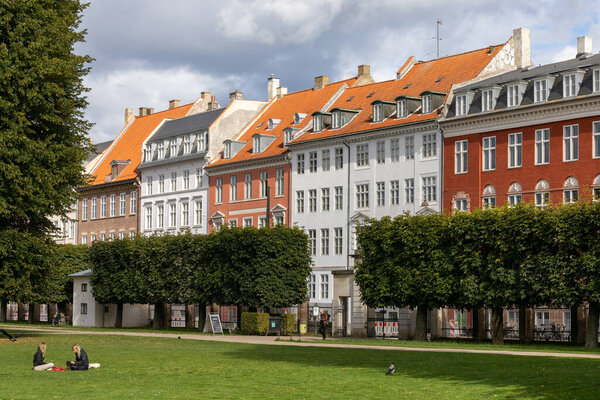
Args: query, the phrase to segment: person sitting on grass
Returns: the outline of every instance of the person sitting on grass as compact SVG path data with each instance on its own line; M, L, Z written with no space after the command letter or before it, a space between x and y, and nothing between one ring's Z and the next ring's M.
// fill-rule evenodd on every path
M52 319L51 327L57 326L60 324L61 320L61 315L59 311L57 310L54 315Z
M54 367L54 363L45 363L44 359L46 352L46 348L47 346L45 342L41 342L38 346L38 349L34 356L33 363L33 369L37 371L50 370Z
M73 344L72 349L76 357L76 361L67 361L67 370L88 370L89 364L87 353L77 344Z

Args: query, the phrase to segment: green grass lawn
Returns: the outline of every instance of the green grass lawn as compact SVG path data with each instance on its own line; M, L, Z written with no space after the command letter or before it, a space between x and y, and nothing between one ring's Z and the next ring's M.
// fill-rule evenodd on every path
M61 399L66 398L89 399L217 399L326 399L477 399L481 398L596 399L600 390L600 360L494 355L403 352L379 350L255 345L158 338L147 338L74 335L27 335L14 343L0 339L0 399ZM99 362L103 366L98 370L71 372L32 372L32 356L41 340L48 342L47 360L62 366L72 355L70 344L77 342L87 351L91 362ZM397 372L394 376L384 376L390 360L396 362Z

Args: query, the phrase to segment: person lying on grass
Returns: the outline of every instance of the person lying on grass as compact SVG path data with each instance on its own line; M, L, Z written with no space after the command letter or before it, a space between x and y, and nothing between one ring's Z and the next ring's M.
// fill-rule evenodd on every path
M45 357L47 344L45 342L41 342L38 346L38 349L34 356L33 363L33 369L37 371L50 370L54 367L54 363L45 363L44 359Z
M89 364L87 353L77 344L73 344L72 349L76 357L76 361L67 361L67 369L72 370L88 370Z

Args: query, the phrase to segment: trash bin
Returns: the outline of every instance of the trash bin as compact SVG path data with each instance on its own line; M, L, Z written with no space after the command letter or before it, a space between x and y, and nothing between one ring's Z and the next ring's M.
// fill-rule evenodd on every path
M269 319L269 328L268 333L271 334L280 334L281 330L281 317L275 316L270 316Z
M307 332L307 324L300 324L300 334L306 334Z

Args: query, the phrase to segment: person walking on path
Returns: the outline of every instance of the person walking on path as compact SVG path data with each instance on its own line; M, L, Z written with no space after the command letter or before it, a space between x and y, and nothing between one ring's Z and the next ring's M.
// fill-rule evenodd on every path
M67 361L67 369L72 370L88 370L89 366L89 363L87 354L78 344L74 344L72 348L74 353L76 356L76 361Z
M326 338L327 330L329 323L329 314L321 308L319 317L320 329L319 329L323 339L324 341Z
M37 371L48 370L52 369L55 365L52 363L45 363L44 359L46 352L46 348L47 346L45 342L41 342L38 346L38 349L34 356L33 361L33 369Z

